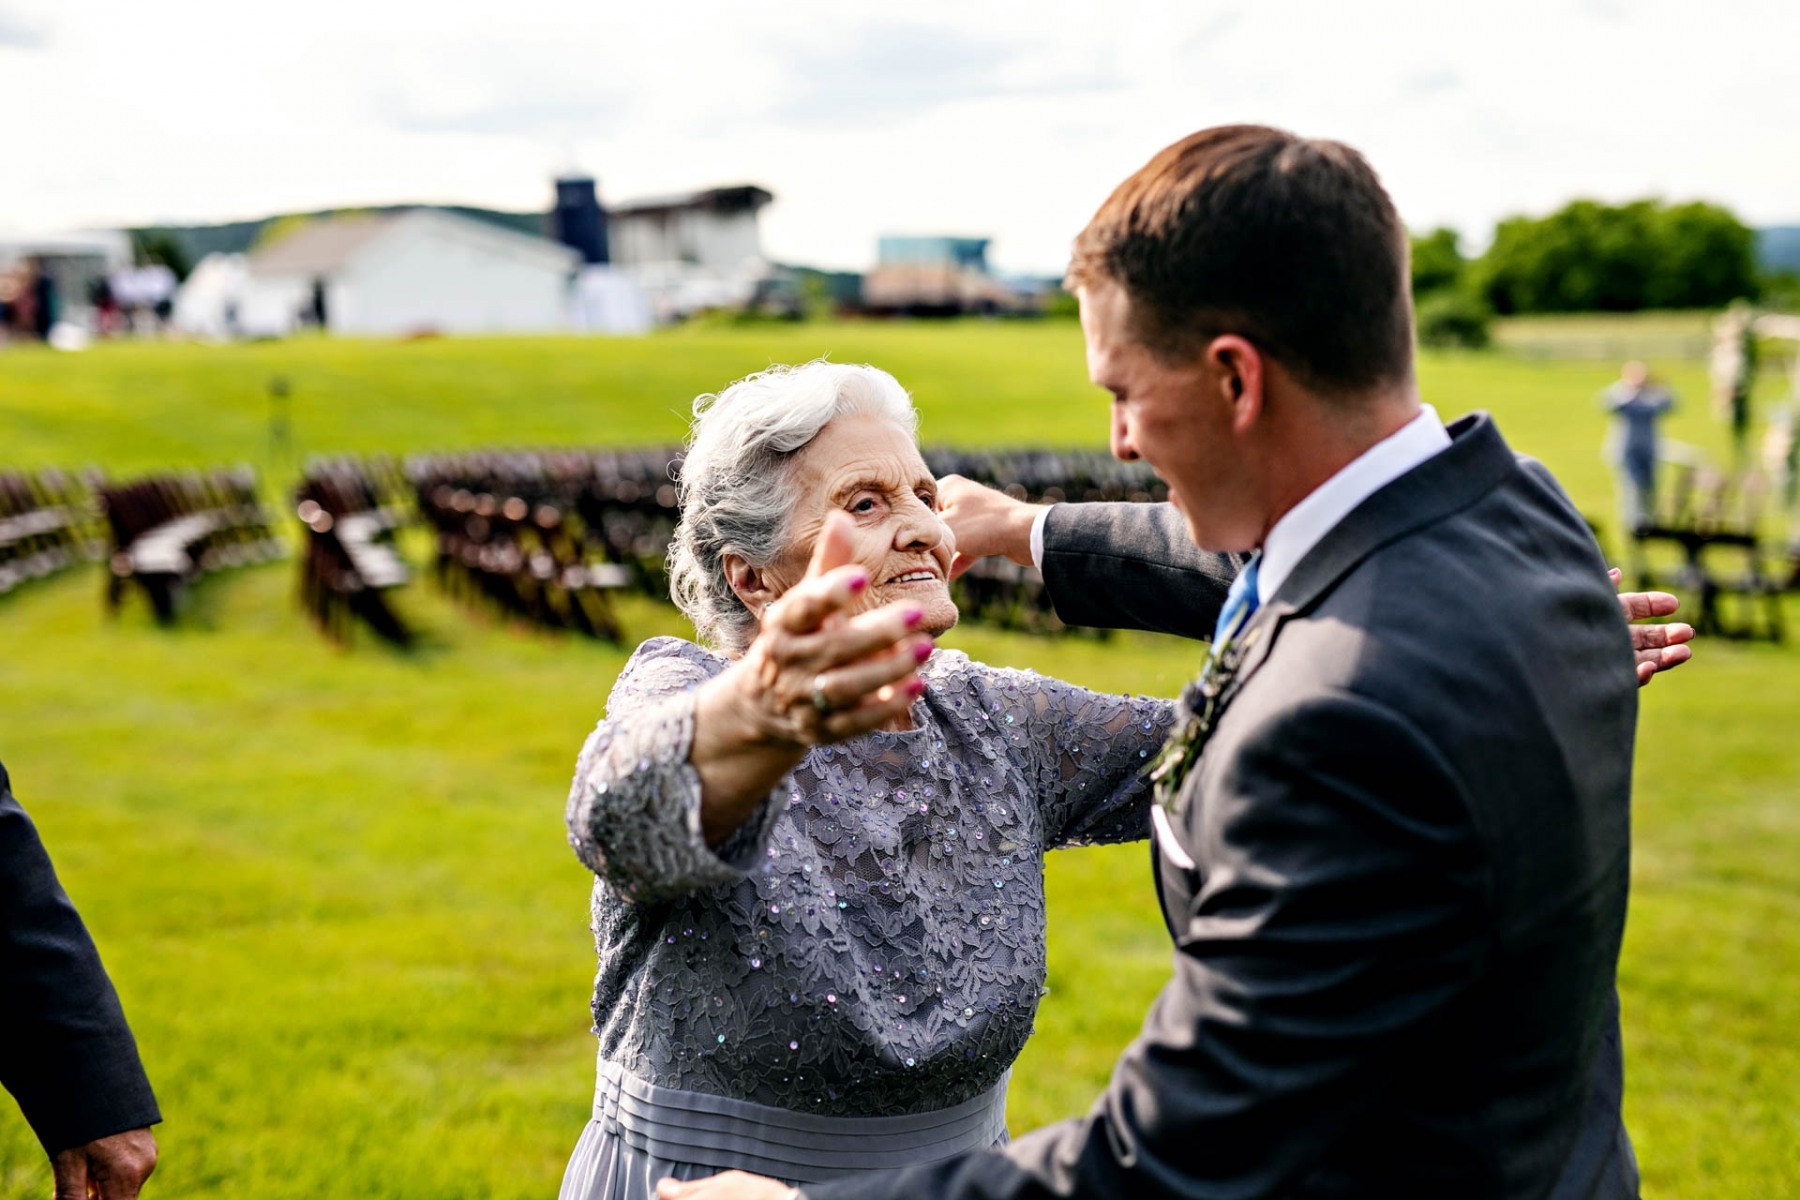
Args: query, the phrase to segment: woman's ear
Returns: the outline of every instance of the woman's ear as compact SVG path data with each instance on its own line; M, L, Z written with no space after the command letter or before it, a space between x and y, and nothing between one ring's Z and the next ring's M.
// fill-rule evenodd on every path
M763 571L751 565L742 557L733 553L727 553L722 556L721 563L728 583L741 602L760 620L763 610L777 597Z

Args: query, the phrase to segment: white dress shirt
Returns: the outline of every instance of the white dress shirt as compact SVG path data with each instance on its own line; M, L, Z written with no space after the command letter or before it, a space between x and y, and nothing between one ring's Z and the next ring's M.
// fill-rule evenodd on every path
M1408 424L1367 450L1311 492L1277 521L1264 540L1256 575L1257 604L1274 595L1307 553L1370 495L1447 448L1452 442L1434 408L1426 404ZM1173 833L1169 816L1159 803L1150 809L1156 845L1180 869L1194 871L1196 863ZM1050 507L1037 513L1030 533L1033 562L1042 569L1044 527Z
M1450 446L1451 440L1433 406L1423 405L1420 412L1401 429L1374 445L1311 492L1277 521L1265 538L1257 574L1258 603L1273 596L1309 551L1368 497Z

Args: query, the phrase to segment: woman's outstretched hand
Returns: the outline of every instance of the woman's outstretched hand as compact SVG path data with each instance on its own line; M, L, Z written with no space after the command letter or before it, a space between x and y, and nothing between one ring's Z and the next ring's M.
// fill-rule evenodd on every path
M870 583L867 570L854 564L849 515L835 512L826 519L804 578L763 611L758 635L739 661L697 692L692 761L702 782L702 831L709 844L716 845L741 824L787 771L793 769L811 746L846 740L892 723L908 711L925 686L916 671L933 650L933 639L916 631L925 614L917 605L901 603L851 615Z
M925 614L919 606L901 603L850 616L870 581L866 569L852 564L851 520L846 514L832 513L821 530L806 576L764 611L759 634L745 654L741 697L752 702L764 737L803 747L848 739L890 723L906 711L924 688L916 670L933 649L930 637L914 633Z

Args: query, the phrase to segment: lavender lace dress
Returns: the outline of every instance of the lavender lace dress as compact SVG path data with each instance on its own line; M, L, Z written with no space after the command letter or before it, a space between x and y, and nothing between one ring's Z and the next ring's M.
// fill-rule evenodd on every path
M886 1166L920 1162L1004 1141L1004 1080L1030 1032L1046 975L1042 854L1052 847L1146 838L1149 800L1142 771L1170 724L1170 702L1090 692L1031 672L994 669L941 649L922 668L928 687L911 712L916 727L813 750L734 836L710 850L700 834L698 777L689 763L695 688L730 662L689 642L662 637L643 644L620 675L603 720L581 751L567 813L572 845L597 876L591 908L599 961L593 1005L600 1066L595 1111L567 1168L561 1200L646 1200L659 1177L696 1178L736 1166L800 1183Z

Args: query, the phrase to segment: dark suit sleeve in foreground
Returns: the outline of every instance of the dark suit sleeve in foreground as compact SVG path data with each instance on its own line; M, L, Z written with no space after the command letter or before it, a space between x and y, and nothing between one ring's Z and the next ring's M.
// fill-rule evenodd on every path
M32 821L13 798L4 768L0 768L0 1082L11 1092L49 1155L116 1133L148 1126L161 1120L133 1038L91 938L58 881Z
M1386 1082L1383 1064L1402 1042L1430 1037L1431 1019L1463 991L1483 956L1489 884L1453 774L1405 721L1358 698L1330 695L1291 709L1240 743L1198 807L1191 788L1176 826L1208 874L1187 910L1175 915L1178 932L1173 974L1090 1115L1027 1135L1003 1151L970 1155L933 1166L806 1187L807 1199L931 1197L941 1200L1049 1200L1054 1197L1235 1198L1283 1196L1310 1173L1362 1103Z
M1169 504L1113 503L1056 504L1046 517L1042 572L1057 614L1067 624L1103 628L1134 628L1200 639L1210 638L1227 591L1241 563L1236 556L1206 553L1192 544L1183 517Z

